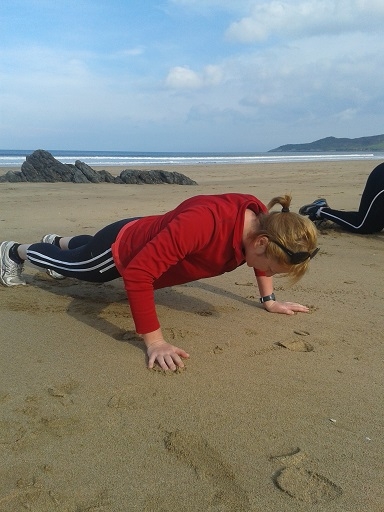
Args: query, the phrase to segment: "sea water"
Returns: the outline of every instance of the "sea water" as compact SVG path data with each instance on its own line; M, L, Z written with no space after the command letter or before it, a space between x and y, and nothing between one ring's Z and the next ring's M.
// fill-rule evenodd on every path
M123 166L129 167L140 166L147 166L153 168L163 165L170 166L225 164L229 165L246 164L277 163L319 161L377 160L384 160L384 152L358 152L340 153L336 152L328 153L324 152L296 153L257 153L231 153L219 152L215 153L181 152L143 152L121 151L90 151L48 150L59 162L74 164L77 159L92 167ZM20 167L25 160L26 156L31 154L34 150L0 150L0 168L11 167Z

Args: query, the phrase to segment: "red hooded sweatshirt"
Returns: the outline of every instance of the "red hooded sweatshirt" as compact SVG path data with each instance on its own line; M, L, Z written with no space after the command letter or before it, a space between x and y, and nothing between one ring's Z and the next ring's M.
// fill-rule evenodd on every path
M245 262L242 244L242 240L245 210L249 209L258 214L267 212L266 206L251 194L230 193L219 195L199 195L186 200L170 212L160 215L144 217L132 223L128 223L120 232L111 249L116 266L124 281L129 303L137 332L143 334L157 330L160 326L155 309L154 290L219 275L233 270ZM256 275L264 274L255 269Z

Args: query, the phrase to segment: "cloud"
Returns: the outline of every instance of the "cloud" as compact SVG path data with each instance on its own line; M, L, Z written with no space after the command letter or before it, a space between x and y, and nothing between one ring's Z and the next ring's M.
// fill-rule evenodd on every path
M280 38L291 37L299 38L322 34L339 34L344 32L382 30L382 25L384 21L384 3L380 0L288 0L284 1L275 0L263 3L254 2L251 14L230 24L226 34L228 39L245 43L257 42L276 37Z
M205 67L204 72L204 81L206 85L219 85L223 79L223 75L221 67L217 65L209 65Z
M104 15L99 30L96 20L83 30L64 31L61 35L55 26L55 37L46 39L44 27L28 23L19 33L28 37L12 37L10 25L7 34L0 33L0 78L2 93L0 97L0 134L4 145L41 147L40 140L52 141L50 147L75 144L85 147L126 147L127 141L133 149L140 147L155 150L212 148L241 150L268 149L290 141L300 142L325 136L357 136L382 132L384 105L384 76L381 72L384 41L381 33L384 22L384 0L378 0L198 0L165 0L148 12L153 15L142 17L142 3L136 15L144 24L136 23L127 31L125 16L119 16L123 23L105 30ZM36 23L42 20L36 15Z
M294 138L305 137L319 138L330 133L342 136L353 129L357 133L375 133L374 123L379 124L384 96L384 76L378 72L384 48L384 42L380 34L346 34L342 36L314 37L299 40L289 45L277 45L261 51L257 49L233 56L221 61L219 68L220 81L209 88L195 88L193 96L179 86L177 109L192 123L202 119L208 126L217 125L220 118L220 130L230 132L230 126L242 126L243 130L266 130L272 126L269 136L274 137L274 132L287 130L287 135L293 136L290 130L302 128L302 133ZM363 129L358 120L368 112L372 112L372 125ZM201 75L196 73L200 86L203 82ZM319 126L324 126L319 136Z
M177 66L172 68L169 72L165 82L168 87L176 89L196 89L202 87L202 81L198 74L192 70L186 67L181 66Z
M222 73L220 67L216 65L209 65L204 68L202 72L198 73L185 66L177 66L170 69L165 81L166 86L172 89L180 89L184 90L199 89L205 87L219 84L222 78Z
M357 109L353 108L348 108L343 111L339 112L337 112L335 116L337 120L342 121L350 122L354 120L358 114L359 113Z

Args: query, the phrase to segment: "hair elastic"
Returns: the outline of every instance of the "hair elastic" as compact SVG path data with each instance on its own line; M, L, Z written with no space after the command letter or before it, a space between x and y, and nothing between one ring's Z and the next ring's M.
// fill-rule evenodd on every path
M289 207L283 207L281 211L282 212L290 212Z

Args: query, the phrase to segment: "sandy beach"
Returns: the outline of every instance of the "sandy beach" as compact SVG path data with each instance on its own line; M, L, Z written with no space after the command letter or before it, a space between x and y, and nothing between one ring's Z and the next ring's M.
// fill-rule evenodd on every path
M363 236L348 234L328 224L319 229L320 252L312 262L309 273L293 287L282 277L275 278L276 297L308 305L311 313L288 316L267 313L260 305L252 271L245 266L223 276L156 292L157 311L167 338L191 354L185 370L173 373L147 369L143 344L135 332L121 279L100 286L67 279L57 282L41 271L26 265L27 286L10 288L0 286L1 364L0 381L0 512L73 512L384 512L384 364L384 296L383 285L384 233ZM0 183L1 240L36 242L46 233L69 235L93 232L120 218L166 212L191 195L230 192L252 193L266 203L274 196L290 191L293 196L292 210L321 196L337 209L356 209L367 177L378 161L171 167L162 169L181 172L198 182L198 186L152 185ZM123 169L109 168L116 175Z

